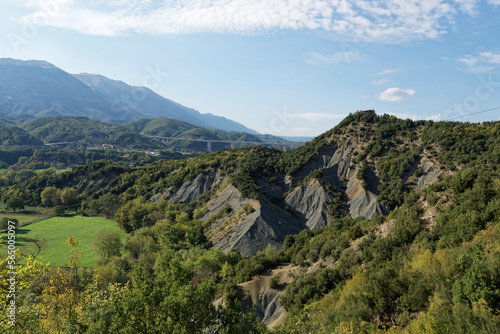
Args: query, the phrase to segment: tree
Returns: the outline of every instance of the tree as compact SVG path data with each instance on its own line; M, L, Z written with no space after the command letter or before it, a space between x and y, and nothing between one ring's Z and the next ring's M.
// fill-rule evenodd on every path
M41 192L41 196L42 204L46 206L51 207L56 206L61 204L61 199L60 190L54 187L47 187Z
M78 195L75 189L73 188L65 188L61 191L60 196L60 198L63 206L70 206L76 204L78 199Z
M18 226L18 220L16 219L11 219L7 217L3 217L0 221L0 230L7 230L9 223L7 222L11 221L14 222L16 227Z
M13 319L6 316L10 305L13 299L10 293L10 285L8 280L12 275L8 257L2 257L0 264L0 277L4 278L0 286L0 304L4 312L4 316L0 317L0 333L34 333L39 331L26 330L39 320L39 310L38 306L31 303L32 299L30 298L32 294L31 288L33 283L40 277L42 277L49 269L49 264L45 265L29 256L23 259L25 263L15 269L16 273L15 278L16 282L15 303L15 327L10 323ZM0 251L5 254L7 250L3 248L4 246L0 244Z
M65 210L63 206L59 205L55 207L54 206L53 213L56 216L63 216L65 214Z
M95 250L98 255L104 257L108 258L114 256L120 256L120 253L122 246L119 233L115 229L111 228L107 228L96 232L93 239L93 245Z
M279 289L280 285L280 279L278 275L276 275L272 277L269 283L269 287L272 289Z
M17 208L18 209L24 209L24 202L21 198L17 197L15 197L8 200L7 199L6 205L10 208L15 212Z
M100 205L102 213L104 213L105 217L108 218L113 218L116 212L120 205L120 202L117 196L109 193L100 197L98 201Z
M33 259L37 259L36 258L40 253L46 249L48 245L48 241L46 237L40 237L36 236L31 238L33 240L32 241L28 247L27 246L28 252Z
M156 281L152 281L151 273L146 269L140 266L136 267L132 274L132 285L131 289L122 290L118 298L111 296L108 302L101 303L98 311L94 313L92 321L102 332L125 333L199 333L214 325L217 318L216 308L212 303L216 290L214 280L207 280L194 287L191 283L192 275L184 270L178 260L174 263L166 263L167 267Z

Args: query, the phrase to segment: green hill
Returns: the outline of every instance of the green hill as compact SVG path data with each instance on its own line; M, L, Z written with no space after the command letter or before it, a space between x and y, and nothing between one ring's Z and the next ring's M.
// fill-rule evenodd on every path
M243 132L227 131L212 129L208 129L192 125L188 123L176 120L159 117L152 119L142 119L129 122L125 126L133 132L145 135L174 138L213 140L217 141L240 142L248 142L257 143L265 141L285 144L287 143L291 144L292 142L281 138L269 135L255 135ZM168 147L175 149L182 149L206 152L207 144L194 141L179 141L173 140L164 144ZM243 144L217 143L212 144L212 151L219 150L225 148L247 146Z
M57 117L43 117L30 120L18 125L20 127L45 143L60 143L64 142L73 143L78 143L88 145L95 145L110 144L125 147L129 146L146 149L153 149L161 147L160 143L134 133L121 125L104 123L84 117L59 116Z
M82 315L81 328L98 323L103 332L116 332L116 319L126 332L138 327L172 323L168 314L187 315L177 329L191 328L194 321L201 325L191 332L315 333L499 333L500 326L500 122L466 123L401 120L393 116L359 112L350 115L334 128L296 149L286 152L260 146L223 150L183 160L168 161L162 160L136 167L122 167L107 161L94 162L59 174L46 172L34 176L28 172L8 172L20 181L0 188L1 201L17 196L30 205L54 206L59 210L66 209L56 196L74 187L79 212L86 215L114 217L119 227L130 235L124 247L129 253L120 257L100 259L92 272L93 276L71 292L85 300L81 291L95 291L95 304L76 302ZM33 298L25 292L26 307L45 307L43 298ZM55 289L48 278L41 283L44 287ZM149 314L141 323L135 320L141 314ZM225 306L217 309L213 305L216 299ZM44 316L45 322L59 323ZM139 311L162 309L157 313ZM42 288L33 294L42 297ZM187 129L199 135L196 129Z
M165 137L177 137L182 135L186 131L191 129L200 128L198 127L182 121L160 117L152 119L141 119L132 121L124 125L126 127L135 133L147 134L149 135Z
M28 146L39 146L43 145L43 142L39 140L29 133L18 127L14 126L4 125L0 125L0 146L13 146L17 145Z

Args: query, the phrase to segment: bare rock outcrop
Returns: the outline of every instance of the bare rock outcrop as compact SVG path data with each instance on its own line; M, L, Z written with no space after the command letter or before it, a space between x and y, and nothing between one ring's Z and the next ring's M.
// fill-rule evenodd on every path
M264 250L268 245L272 245L279 249L281 249L285 237L290 234L296 234L307 227L295 219L284 210L265 199L262 199L256 203L255 211L246 216L239 218L227 229L223 235L214 240L214 246L225 251L237 250L244 255L249 257L254 255L259 251ZM218 224L214 224L213 228L221 228L221 224L228 224L227 219Z
M332 268L337 265L330 256L325 261L321 260L306 268L289 264L280 267L267 272L244 283L238 284L237 298L242 302L244 309L254 308L257 315L261 320L270 329L282 323L285 319L288 312L280 305L279 300L284 294L287 285L293 281L295 277L313 274L321 268ZM270 287L270 282L271 278L277 276L279 279L279 286L276 290Z
M315 169L323 168L322 178L339 190L345 185L346 187L345 192L348 198L348 202L349 212L353 218L362 217L371 219L378 214L386 215L388 212L384 206L378 202L378 188L379 180L377 174L370 168L367 169L365 182L366 182L366 190L362 186L362 182L356 178L358 166L353 160L354 151L361 151L361 142L359 138L353 137L346 141L326 149L316 158L312 162L308 164L304 170L308 173ZM323 187L313 189L310 184L298 188L289 195L285 201L291 207L303 214L307 219L306 225L310 228L315 228L326 225L328 221L325 217L326 211L324 202L325 196ZM305 199L307 204L301 204L298 198ZM313 205L309 202L313 199L317 201L317 205ZM322 206L322 210L318 210L317 206ZM308 194L303 194L305 188ZM328 200L332 199L331 194Z
M363 188L360 181L356 179L349 181L346 191L349 199L348 204L349 210L351 217L356 218L361 216L370 219L374 218L378 214L387 215L388 213L384 206L377 201L378 198L379 197L372 192Z
M213 186L220 184L224 180L219 173L213 172L207 173L200 173L195 179L188 181L184 182L179 188L175 188L171 187L165 190L165 192L153 195L151 199L155 201L158 201L162 199L165 199L173 203L183 202L188 203L195 200L202 194L207 191L211 190Z
M328 204L333 200L333 196L320 184L318 180L311 179L304 182L304 184L298 187L285 198L285 203L290 207L309 229L313 229L325 226L330 222L328 214Z
M420 190L429 185L434 183L438 181L443 173L441 169L437 166L430 160L423 156L420 162L420 167L422 167L423 173L418 180L417 185L418 189Z
M259 251L264 250L268 245L272 245L280 249L286 236L290 234L296 234L307 227L301 222L293 217L286 211L262 197L257 200L245 198L233 185L227 183L206 205L208 211L202 220L206 220L215 215L220 216L212 222L209 228L208 234L215 247L225 251L238 250L244 255L249 257L254 255ZM227 214L216 215L227 206L231 208Z

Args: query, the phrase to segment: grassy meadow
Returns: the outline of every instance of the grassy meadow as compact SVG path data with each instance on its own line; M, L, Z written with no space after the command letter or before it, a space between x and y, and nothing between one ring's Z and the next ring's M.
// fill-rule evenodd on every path
M49 263L54 266L67 266L68 257L71 251L71 247L66 242L69 236L74 236L79 242L78 250L84 253L79 265L82 266L92 266L97 258L92 245L92 241L96 232L103 229L111 227L116 229L124 240L127 234L118 228L113 220L97 217L70 216L72 217L55 217L39 221L32 224L21 227L16 230L16 234L17 246L26 254L34 249L33 240L46 238L47 244L36 259L44 263ZM15 214L9 214L5 216L19 219ZM6 242L5 232L0 234Z

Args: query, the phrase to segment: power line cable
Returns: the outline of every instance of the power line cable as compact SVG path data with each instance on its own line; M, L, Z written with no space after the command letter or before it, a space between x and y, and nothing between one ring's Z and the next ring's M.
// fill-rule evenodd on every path
M445 120L452 120L466 117L483 113L491 111L500 109L500 107L497 107L493 108L476 112L459 116L447 119Z

